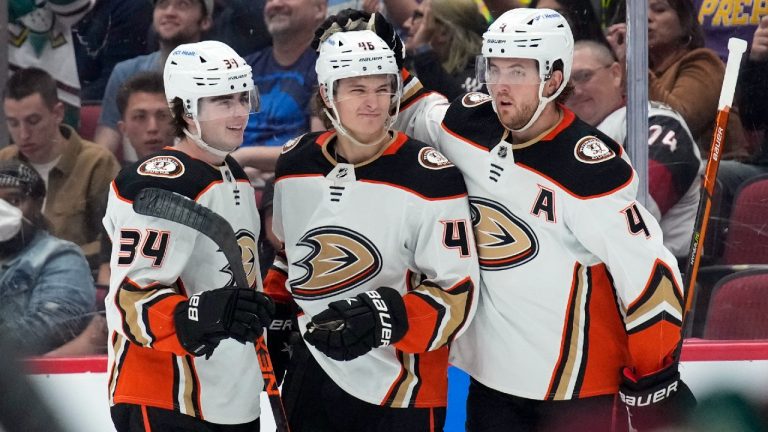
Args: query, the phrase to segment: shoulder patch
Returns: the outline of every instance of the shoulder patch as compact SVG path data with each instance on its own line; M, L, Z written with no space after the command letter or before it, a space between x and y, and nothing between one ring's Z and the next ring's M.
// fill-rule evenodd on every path
M304 135L302 135L291 139L284 144L281 151L281 154L284 154L295 148L299 142L300 142Z
M593 164L602 162L611 159L616 156L615 152L611 149L602 141L597 137L589 135L582 138L578 141L574 149L574 154L576 159L584 163Z
M492 100L491 96L484 93L476 92L466 93L462 98L462 105L469 108L477 106Z
M160 155L151 158L140 164L137 169L138 175L170 178L177 178L184 174L185 170L184 164L177 157L166 155Z
M424 167L428 169L437 170L454 166L451 161L438 151L431 147L425 147L419 150L418 157L419 163Z

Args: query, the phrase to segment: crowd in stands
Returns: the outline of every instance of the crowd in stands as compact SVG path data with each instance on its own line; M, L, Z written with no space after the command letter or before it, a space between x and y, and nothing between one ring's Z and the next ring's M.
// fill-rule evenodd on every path
M109 283L110 242L101 225L109 185L122 166L175 143L161 73L167 57L178 45L208 39L225 41L249 63L260 94L259 111L250 117L243 146L233 154L257 187L268 186L283 143L304 133L324 129L325 114L315 106L317 51L310 45L316 29L328 15L348 6L388 15L404 40L407 69L429 88L453 99L469 92L485 90L476 78L475 61L488 23L509 8L521 6L557 9L572 25L576 46L571 84L574 91L565 106L622 144L626 140L625 73L627 26L624 22L625 1L557 0L391 0L369 1L304 0L67 0L40 2L9 0L9 77L4 84L3 108L11 143L0 152L0 329L26 353L86 354L105 351L106 337L95 288ZM682 261L686 258L697 209L701 176L707 159L725 67L727 37L744 37L750 44L741 72L736 105L731 112L719 181L723 202L714 218L728 220L731 203L744 183L768 172L768 9L757 1L735 12L725 1L648 0L649 168L650 209L664 230L666 246ZM98 125L92 137L79 135L81 105L99 106ZM264 195L265 227L269 227L271 192ZM269 231L265 231L263 251L271 250Z

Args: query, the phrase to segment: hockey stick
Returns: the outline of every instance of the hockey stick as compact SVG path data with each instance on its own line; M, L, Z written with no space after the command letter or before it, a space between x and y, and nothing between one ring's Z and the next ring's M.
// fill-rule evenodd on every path
M213 241L222 251L232 272L236 285L242 288L249 287L242 263L242 257L235 233L227 220L209 209L182 195L166 190L155 188L147 188L140 191L133 203L133 210L140 214L168 220L184 225L202 233ZM283 406L271 360L263 334L255 342L259 365L265 382L265 389L267 393L278 432L289 432L287 417Z
M684 306L681 327L681 337L674 354L674 359L679 361L682 348L684 334L688 323L686 319L692 307L696 280L702 251L701 246L704 242L720 160L726 134L726 127L730 111L732 105L742 57L747 47L747 42L737 38L730 38L728 44L729 53L718 105L718 111L711 146L702 184L699 206L697 212L683 283L684 289Z

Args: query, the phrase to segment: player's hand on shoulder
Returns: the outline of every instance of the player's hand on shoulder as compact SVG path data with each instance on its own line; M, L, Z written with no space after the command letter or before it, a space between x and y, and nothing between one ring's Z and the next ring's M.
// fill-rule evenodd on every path
M631 427L639 432L649 431L682 421L685 417L696 405L696 400L693 394L686 384L681 380L678 368L678 363L670 361L668 365L655 373L643 376L638 376L629 368L624 368L619 391L620 398L627 410Z
M404 62L404 45L395 28L381 13L377 12L372 14L368 12L360 10L347 8L336 14L330 16L317 28L312 42L312 46L315 50L319 50L319 46L333 34L340 31L371 30L381 37L394 52L398 68L402 69Z
M232 338L242 343L253 341L261 335L264 327L268 325L275 310L274 304L269 297L252 289L230 288L220 288L191 296L187 301L179 304L176 309L174 315L177 337L181 345L192 355L209 357L222 340Z
M319 50L320 45L334 33L339 32L362 30L366 29L371 13L355 9L348 8L342 10L336 14L328 16L322 24L317 28L311 45L315 50Z
M352 298L331 302L326 310L314 316L308 326L303 338L310 344L334 360L345 361L351 360L367 353L372 349L392 344L402 339L408 329L408 324L405 305L402 297L398 291L387 287L382 287L376 290L363 292Z

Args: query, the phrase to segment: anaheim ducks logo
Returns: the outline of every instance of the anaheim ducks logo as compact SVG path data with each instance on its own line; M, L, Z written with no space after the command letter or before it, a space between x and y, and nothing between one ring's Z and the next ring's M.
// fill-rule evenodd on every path
M176 178L182 175L185 170L183 163L175 157L171 156L155 156L142 163L137 169L137 173L141 175L159 177Z
M236 234L237 242L240 247L242 264L247 277L247 281L250 287L254 286L257 279L257 275L260 270L259 266L257 250L257 242L255 236L249 230L241 229ZM234 277L230 266L228 264L220 270L230 275L230 280L227 285L231 286L235 285Z
M515 267L531 260L537 255L539 246L535 234L525 222L513 215L503 206L498 203L483 198L471 197L470 202L471 217L475 234L480 266L483 270L502 270Z
M473 93L468 93L463 96L462 101L462 105L469 108L477 106L483 103L488 102L492 100L491 96L484 93L476 92L471 92Z
M298 299L312 299L323 298L347 291L372 279L381 271L382 260L379 252L370 240L358 233L343 227L333 226L327 226L314 229L306 233L296 245L308 247L311 251L303 258L293 264L307 271L304 276L290 281L293 296Z
M284 154L296 147L303 135L302 136L296 137L286 142L283 146L280 154Z
M433 170L437 170L449 167L454 166L445 156L435 149L431 147L425 147L420 150L418 155L419 163L425 168Z

